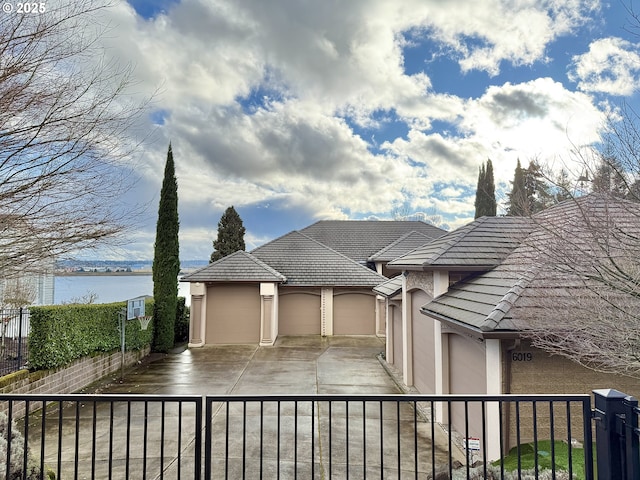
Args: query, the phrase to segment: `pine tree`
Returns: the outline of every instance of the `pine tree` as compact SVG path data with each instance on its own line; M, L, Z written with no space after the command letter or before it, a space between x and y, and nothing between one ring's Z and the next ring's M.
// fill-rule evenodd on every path
M241 218L233 206L229 206L224 212L218 224L218 234L217 239L213 241L214 252L212 253L210 261L214 262L236 251L245 250L245 244L244 239L245 229Z
M180 270L178 233L179 229L177 183L171 145L169 145L163 181L160 196L153 266L152 269L154 286L153 290L154 300L154 335L153 350L159 352L165 352L174 346L174 328L176 316L178 288L178 275Z
M617 158L605 153L601 157L591 182L593 192L608 194L620 198L624 198L628 195L629 187L625 178L624 169L621 163Z
M475 218L482 216L495 216L497 211L497 206L495 196L495 186L492 163L489 158L485 166L484 162L479 169L478 179L475 203Z
M527 216L530 212L526 190L525 173L521 166L520 160L518 159L516 168L514 174L514 179L512 182L512 190L508 195L509 200L508 202L507 215L514 216Z

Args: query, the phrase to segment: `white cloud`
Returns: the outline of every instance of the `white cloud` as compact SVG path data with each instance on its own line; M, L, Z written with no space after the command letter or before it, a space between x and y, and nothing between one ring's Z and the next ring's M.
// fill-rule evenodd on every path
M160 182L168 141L173 143L182 212L194 209L213 229L216 220L205 213L274 199L287 208L305 209L311 218L344 218L348 215L385 214L408 199L415 208L454 215L453 225L473 208L473 199L466 191L476 183L478 165L491 157L498 182L511 180L517 157L553 156L556 152L597 140L602 118L589 96L567 90L551 78L491 87L479 98L465 98L434 91L428 70L407 75L402 50L409 38L428 38L439 52L458 61L462 71L482 70L496 75L505 62L521 66L546 61L548 44L582 26L597 4L595 0L498 1L350 0L337 7L333 2L300 2L296 0L184 0L153 19L143 20L122 0L106 16L115 33L103 38L107 55L135 65L138 80L136 95L145 96L159 89L151 107L163 113L165 123L154 127L149 118L146 128L156 130L140 156L141 192L151 196ZM352 124L373 127L387 114L407 124L408 136L383 141L378 151L356 133ZM185 247L198 252L209 250L212 235L208 226L198 227L197 214L182 217ZM447 186L438 199L432 198L437 185ZM432 131L436 123L448 125L448 131ZM256 101L248 107L246 100L249 96ZM149 210L155 216L155 203Z
M569 76L571 80L578 83L578 88L587 92L594 92L622 96L632 95L638 88L640 84L640 51L637 46L628 41L614 37L609 37L596 40L590 44L588 53L574 56Z

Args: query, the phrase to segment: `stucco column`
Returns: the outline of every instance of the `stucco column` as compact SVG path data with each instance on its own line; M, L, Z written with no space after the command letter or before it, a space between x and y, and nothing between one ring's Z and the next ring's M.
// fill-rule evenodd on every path
M497 339L485 339L485 346L486 376L486 393L490 395L497 395L502 393L502 379L501 342ZM487 460L492 461L500 458L501 454L499 441L500 435L500 422L499 407L497 402L491 402L486 404L487 446Z
M206 285L200 282L190 283L191 305L190 312L189 347L200 347L204 345L206 322Z
M376 298L376 335L379 337L386 337L386 327L387 311L386 306L388 302L384 297L377 295Z
M321 336L333 336L333 288L329 287L321 288Z
M275 284L271 283L260 283L261 309L260 346L272 346L275 342L276 338L274 324L276 322L274 301L275 289Z
M385 305L385 309L386 311L385 316L387 320L386 327L385 357L388 364L394 364L394 356L395 354L393 345L394 339L393 325L394 321L393 315L394 313L394 308L390 304L390 300L386 298Z
M449 375L449 335L442 332L442 325L440 321L434 319L433 323L434 329L434 346L435 368L435 395L450 394ZM449 285L449 276L448 271L433 271L433 297L435 298L447 292ZM448 422L447 411L443 403L438 402L436 406L436 411L435 420L440 423L444 423Z
M411 317L412 307L411 295L407 291L406 272L403 272L402 277L402 315L403 337L403 381L406 386L413 386L413 374L412 327L412 321Z

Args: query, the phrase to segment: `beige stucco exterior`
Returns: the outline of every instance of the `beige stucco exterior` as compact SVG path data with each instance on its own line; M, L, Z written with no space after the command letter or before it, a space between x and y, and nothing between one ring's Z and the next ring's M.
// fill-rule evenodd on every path
M190 348L210 344L257 343L261 345L272 345L280 335L374 335L379 333L379 323L386 321L383 306L369 288L300 287L284 286L272 282L200 283L193 282L191 288Z

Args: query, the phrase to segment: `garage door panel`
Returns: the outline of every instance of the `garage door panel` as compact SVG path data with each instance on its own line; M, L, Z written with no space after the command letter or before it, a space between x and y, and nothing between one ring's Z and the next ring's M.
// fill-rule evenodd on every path
M402 315L400 309L393 306L389 308L392 313L393 343L393 364L401 373L403 370L403 342L402 319Z
M485 344L475 339L455 334L449 334L449 345L450 393L455 394L486 394L486 373ZM480 438L482 433L482 412L480 404L468 404L469 430L471 436ZM465 409L462 403L452 403L451 417L453 428L459 432L464 432L465 426Z
M286 292L281 290L279 298L278 331L279 335L317 335L321 333L321 299L320 292L311 291L307 292Z
M333 333L336 335L375 335L376 331L375 320L375 296L369 292L354 292L352 291L342 292L338 290L334 291L333 304Z
M214 285L207 288L207 317L205 343L212 344L258 343L260 335L260 323L261 311L260 294L258 285Z
M412 333L413 367L414 385L420 393L429 394L435 393L435 364L434 327L433 320L421 313L420 308L431 300L431 296L422 291L411 292L412 318Z

